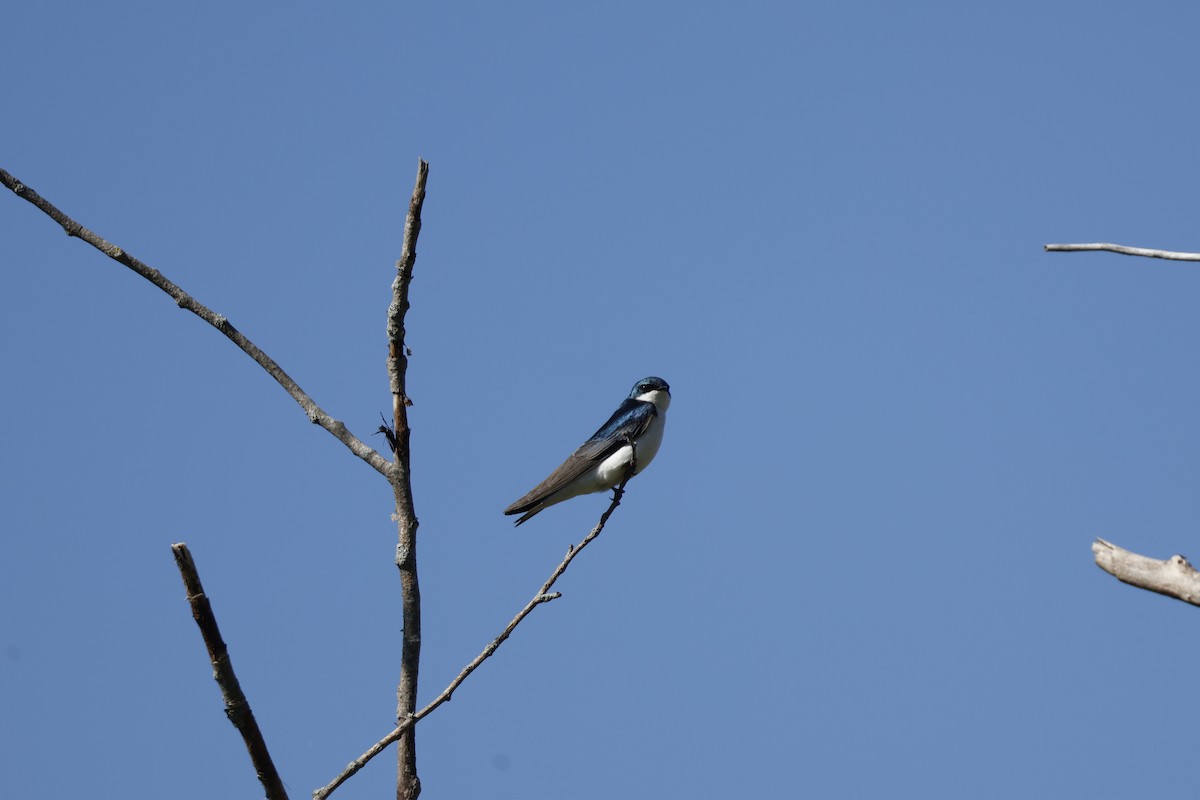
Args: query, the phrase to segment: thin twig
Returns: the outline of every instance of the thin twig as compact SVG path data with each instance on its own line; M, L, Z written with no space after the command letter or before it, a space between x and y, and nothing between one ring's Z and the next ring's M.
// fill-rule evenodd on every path
M423 158L420 162L405 224L401 253L396 265L397 273L392 285L393 295L387 316L388 356L387 366L393 402L393 426L389 441L396 453L390 478L394 492L398 538L395 561L400 573L403 629L400 678L397 689L397 722L410 717L416 708L421 637L420 596L416 555L418 521L413 502L410 467L410 431L406 409L411 403L406 390L406 371L409 351L405 342L405 316L409 306L409 287L412 280L429 164ZM416 764L415 731L407 730L402 735L397 754L397 800L416 800L421 790Z
M1171 251L1133 247L1107 243L1086 243L1082 244L1044 244L1044 250L1048 252L1106 251L1127 255L1184 261L1200 261L1200 253Z
M398 739L418 722L450 699L459 686L506 641L520 623L540 605L558 599L562 594L549 591L580 552L602 533L609 518L620 503L627 483L633 473L632 464L624 479L615 489L610 505L600 518L597 524L578 545L569 546L566 556L524 608L513 618L499 635L480 652L436 698L419 711L406 718L390 733L349 764L331 783L313 792L313 800L323 800L393 742Z
M1092 546L1095 562L1103 570L1129 585L1175 598L1200 607L1200 573L1180 554L1165 560L1158 560L1129 551L1098 537Z
M271 375L300 406L311 421L321 426L377 471L387 477L390 466L386 459L351 433L342 422L332 417L320 408L279 365L232 325L224 316L213 311L193 298L158 271L76 222L32 189L1 168L0 181L18 196L32 204L60 225L69 236L78 238L142 276L170 296L179 307L192 312L222 333Z
M222 693L226 715L242 736L259 779L263 786L268 800L287 800L288 796L270 755L247 699L241 689L209 601L203 589L199 575L189 550L185 543L175 543L171 548L186 588L188 601L209 653L215 679Z

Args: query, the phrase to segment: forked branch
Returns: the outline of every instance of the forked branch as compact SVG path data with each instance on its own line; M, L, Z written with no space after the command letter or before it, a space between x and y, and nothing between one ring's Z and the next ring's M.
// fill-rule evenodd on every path
M627 483L634 471L632 463L624 479L614 490L612 501L595 526L578 544L569 546L565 557L542 586L493 641L489 644L468 664L460 672L436 698L420 710L405 719L390 733L353 761L329 784L313 792L313 800L323 800L377 755L402 736L419 721L448 701L463 682L506 641L520 623L539 606L559 598L561 594L550 590L584 548L599 536L613 512L620 503Z
M121 248L107 241L69 217L31 188L0 168L0 181L18 196L32 204L60 225L69 236L78 238L140 275L170 296L179 307L192 312L221 332L264 369L301 407L310 420L324 428L358 456L383 475L388 476L389 464L385 458L351 433L342 422L330 416L315 403L278 364L231 324L224 316L213 311L190 296L160 272L134 257Z

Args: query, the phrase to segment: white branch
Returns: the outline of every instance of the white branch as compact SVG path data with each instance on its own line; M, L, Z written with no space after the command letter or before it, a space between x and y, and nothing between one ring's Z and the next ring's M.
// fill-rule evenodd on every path
M1086 243L1082 244L1044 244L1044 250L1048 252L1105 251L1127 255L1185 261L1200 261L1200 253L1170 251L1126 246L1108 243Z
M1169 596L1194 605L1200 605L1200 573L1181 555L1175 555L1166 560L1158 560L1131 552L1098 537L1092 546L1096 564L1102 569L1120 580L1133 586Z

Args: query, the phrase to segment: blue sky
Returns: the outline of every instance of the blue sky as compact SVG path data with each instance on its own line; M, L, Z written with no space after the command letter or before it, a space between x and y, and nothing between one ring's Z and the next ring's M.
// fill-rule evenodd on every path
M1190 792L1194 737L1187 706L1198 648L1189 606L1122 586L1091 563L1096 535L1151 556L1196 555L1198 266L1100 254L1043 254L1046 241L1104 241L1194 251L1196 9L1185 4L751 4L267 4L190 7L66 2L8 7L1 165L86 225L164 272L267 350L324 408L368 440L388 402L383 320L418 156L432 163L409 322L413 456L424 610L422 701L430 699L505 625L606 506L600 495L557 506L516 531L501 513L601 423L640 376L663 375L675 395L663 449L597 541L560 582L563 598L541 609L419 731L420 771L428 797L1130 797ZM248 358L153 287L59 230L29 204L0 197L6 442L0 450L0 770L13 797L57 797L109 789L131 798L255 796L258 784L226 718L168 546L188 542L291 797L304 797L392 727L400 638L390 488L318 427ZM393 756L381 756L334 797L386 797L395 779Z

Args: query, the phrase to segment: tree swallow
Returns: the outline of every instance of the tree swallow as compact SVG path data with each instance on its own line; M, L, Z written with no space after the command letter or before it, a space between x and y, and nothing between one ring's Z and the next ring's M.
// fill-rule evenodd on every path
M668 383L657 377L647 377L637 382L629 395L607 422L542 482L504 511L505 515L524 514L514 523L519 526L547 507L583 494L605 491L620 484L630 463L631 458L635 458L636 474L645 469L655 457L661 444L665 423L665 414L671 401Z

